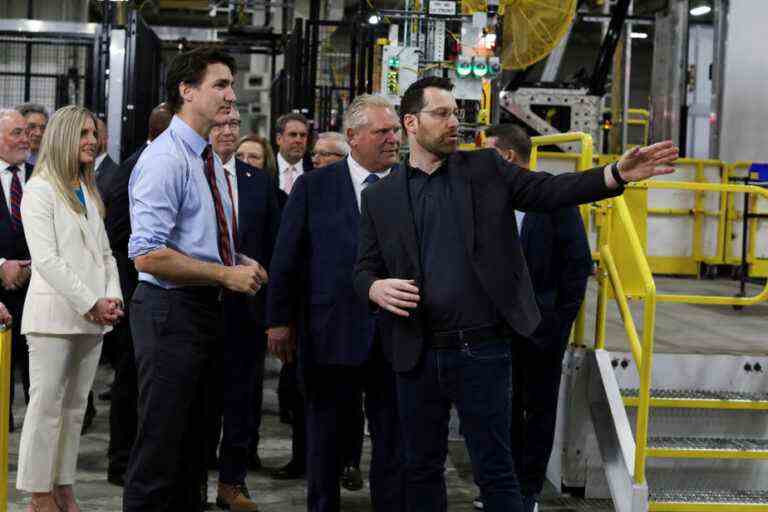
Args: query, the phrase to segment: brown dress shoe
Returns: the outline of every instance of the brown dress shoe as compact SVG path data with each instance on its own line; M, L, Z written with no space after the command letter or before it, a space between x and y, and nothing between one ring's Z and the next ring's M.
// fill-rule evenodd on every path
M219 508L226 510L230 510L233 512L258 512L258 506L242 491L242 486L226 484L219 482L218 487L216 503Z

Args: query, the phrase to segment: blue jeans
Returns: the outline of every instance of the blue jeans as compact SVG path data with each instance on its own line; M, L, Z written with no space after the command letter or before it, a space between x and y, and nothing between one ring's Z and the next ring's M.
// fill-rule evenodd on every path
M451 404L456 404L473 468L474 476L483 494L485 510L492 512L522 512L521 496L514 469L509 440L510 414L511 347L508 339L498 339L465 346L459 349L426 350L422 360L414 371L397 374L397 390L406 454L406 496L408 512L443 512L447 510L447 503L444 470L447 453L448 424Z

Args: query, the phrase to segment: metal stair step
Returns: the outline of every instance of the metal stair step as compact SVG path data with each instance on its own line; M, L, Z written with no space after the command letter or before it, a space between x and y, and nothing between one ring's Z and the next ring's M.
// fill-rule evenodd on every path
M649 504L648 511L653 512L676 512L680 511L723 512L728 511L751 512L764 511L768 510L768 491L762 490L651 490L649 494Z
M652 437L648 439L647 453L648 457L665 458L698 458L721 459L768 459L768 439L742 438L714 438L692 437Z
M700 390L683 390L651 389L651 406L659 408L685 408L708 409L753 410L768 410L768 393L764 392L756 393L724 391ZM639 403L639 389L634 389L625 388L620 390L626 406L636 407Z

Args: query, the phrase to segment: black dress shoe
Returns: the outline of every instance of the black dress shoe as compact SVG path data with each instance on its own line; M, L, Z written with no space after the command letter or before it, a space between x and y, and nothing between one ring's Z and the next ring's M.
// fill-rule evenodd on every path
M272 474L272 478L280 480L296 479L303 478L306 472L305 469L292 461L284 466L276 470Z
M124 477L124 473L107 473L107 481L115 486L124 487L125 483Z
M258 454L254 452L249 455L247 464L249 470L258 471L263 468L262 462Z
M104 391L98 394L98 399L104 401L111 401L112 395L112 390L111 386Z
M350 491L356 491L362 489L364 484L363 482L361 470L357 467L353 466L347 466L343 471L340 480L341 486Z

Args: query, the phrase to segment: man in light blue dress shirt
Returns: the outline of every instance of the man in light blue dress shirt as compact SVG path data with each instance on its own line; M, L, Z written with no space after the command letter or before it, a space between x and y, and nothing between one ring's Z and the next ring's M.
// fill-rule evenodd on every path
M259 263L237 253L230 190L221 161L212 153L207 139L212 125L227 118L236 99L232 87L236 67L233 57L214 48L200 48L178 55L171 64L166 81L168 102L175 115L168 129L151 144L140 157L128 183L132 232L129 242L129 254L139 273L139 283L131 302L131 325L138 373L139 393L139 417L137 434L127 470L123 503L124 512L196 511L201 509L201 477L204 471L204 442L205 390L203 377L220 340L222 294L226 293L256 294L268 277Z

